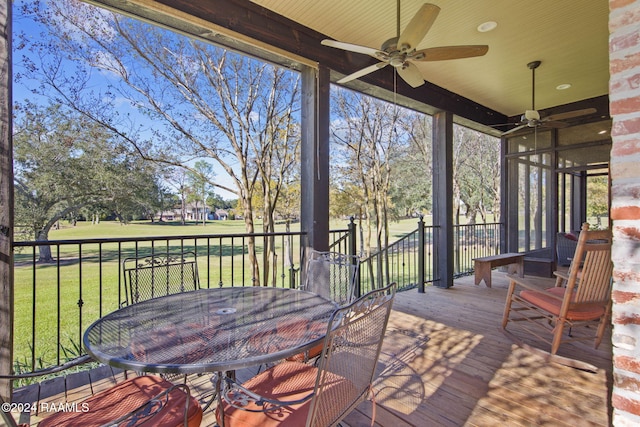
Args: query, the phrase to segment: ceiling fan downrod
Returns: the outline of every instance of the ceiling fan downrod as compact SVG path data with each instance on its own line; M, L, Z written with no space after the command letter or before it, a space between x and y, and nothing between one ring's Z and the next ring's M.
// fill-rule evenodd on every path
M397 26L396 36L399 40L400 36L400 0L397 0L397 15L396 24L397 22L396 28Z
M536 69L540 66L541 62L541 61L537 60L539 61L533 61L527 64L527 67L532 70L532 110L535 110L535 69Z

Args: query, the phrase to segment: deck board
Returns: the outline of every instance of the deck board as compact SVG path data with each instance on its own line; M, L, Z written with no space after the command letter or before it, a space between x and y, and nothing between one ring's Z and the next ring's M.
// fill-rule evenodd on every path
M593 349L591 343L568 343L561 346L559 355L598 366L597 373L589 372L550 362L540 353L518 346L512 336L518 337L533 347L548 350L547 344L538 342L514 330L513 336L504 333L500 325L508 284L504 273L494 270L492 288L474 286L472 276L457 279L452 289L427 288L423 295L414 290L397 293L380 359L376 380L375 427L427 426L493 426L498 425L521 426L542 425L565 426L609 426L611 411L609 397L612 381L610 329L599 349ZM351 427L370 426L374 408L371 401L363 403L344 420L343 425ZM209 375L189 377L189 383L195 395L209 395L213 386ZM207 409L202 426L215 426L214 409ZM255 375L257 369L238 371L239 380Z

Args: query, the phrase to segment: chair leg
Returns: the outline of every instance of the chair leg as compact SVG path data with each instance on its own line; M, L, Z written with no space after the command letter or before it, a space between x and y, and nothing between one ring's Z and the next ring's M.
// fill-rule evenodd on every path
M564 331L565 321L562 317L556 320L556 325L554 329L554 334L552 343L551 354L555 355L557 352L561 343L562 335Z
M607 325L610 321L611 312L612 308L612 303L610 300L605 311L599 322L597 331L596 336L595 344L594 348L598 348L603 338Z
M511 307L512 301L512 296L515 290L516 283L513 281L511 281L510 284L505 304L505 307L502 321L502 325L503 329L505 329L509 319L509 315Z

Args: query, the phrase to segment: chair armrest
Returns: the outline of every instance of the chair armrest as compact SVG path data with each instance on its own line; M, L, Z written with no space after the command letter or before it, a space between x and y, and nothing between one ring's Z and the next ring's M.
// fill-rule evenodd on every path
M559 270L553 272L553 274L557 277L567 280L568 280L569 276L568 271L557 271Z
M14 380L37 377L57 373L63 371L67 369L94 361L89 355L83 355L76 358L70 360L61 365L51 367L31 372L21 374L5 375L0 375L0 379L9 379Z
M551 293L545 292L547 288L541 287L539 282L539 278L533 277L520 277L513 275L508 275L511 281L509 294L515 292L515 286L519 286L528 290L543 293L549 297L561 301L564 299ZM511 289L512 285L514 288L513 290Z
M508 277L511 283L515 283L518 285L527 289L543 291L545 289L547 289L540 284L540 279L537 277L526 276L524 277L519 277L518 275L510 274L509 273Z
M256 393L244 387L233 379L229 377L225 377L226 385L225 390L222 391L222 397L227 404L237 409L244 410L250 412L267 412L272 411L280 407L301 404L311 399L315 393L313 392L302 398L297 400L285 401L267 398ZM258 410L246 408L251 402L264 409ZM270 406L265 408L266 403Z
M169 394L174 390L179 388L183 390L186 395L184 413L184 426L187 427L188 423L188 418L190 398L190 388L185 384L175 384L152 398L134 410L116 419L105 424L99 427L116 427L125 421L129 420L125 425L129 426L138 425L139 422L144 419L155 415L159 412L168 404L169 398Z

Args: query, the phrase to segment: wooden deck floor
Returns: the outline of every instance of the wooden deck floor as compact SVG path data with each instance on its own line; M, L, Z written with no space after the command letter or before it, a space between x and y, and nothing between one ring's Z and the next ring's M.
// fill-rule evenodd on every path
M473 276L458 279L453 287L447 290L429 287L423 295L414 290L398 293L383 346L376 383L375 425L387 427L416 426L527 426L536 425L559 426L610 426L611 353L610 330L599 350L594 350L591 343L562 344L559 355L594 365L598 370L594 373L550 362L541 353L519 347L510 336L503 333L500 324L508 283L503 273L493 271L493 288L473 285ZM370 426L373 411L372 402L363 402L342 424L351 427ZM196 393L210 391L211 385L206 376L189 380ZM205 411L203 426L216 425L212 409ZM546 350L547 345L527 340L528 344ZM238 372L240 378L251 373Z
M532 425L567 426L610 425L611 354L610 331L598 350L589 342L563 344L558 355L592 364L598 368L597 373L588 372L549 362L543 355L517 346L511 337L504 334L500 325L508 284L504 274L493 271L493 288L473 285L473 277L460 278L451 289L428 288L423 295L414 290L397 294L381 361L381 373L376 384L376 426L528 426ZM351 427L370 425L371 404L365 402L346 420ZM548 351L548 345L527 339L526 343Z

